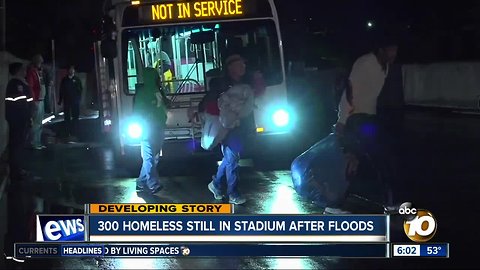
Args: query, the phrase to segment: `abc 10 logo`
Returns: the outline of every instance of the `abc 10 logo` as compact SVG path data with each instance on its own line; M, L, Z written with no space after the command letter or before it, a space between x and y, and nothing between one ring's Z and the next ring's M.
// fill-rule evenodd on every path
M401 204L398 213L404 217L404 223L403 225L406 236L411 240L415 242L426 242L432 239L436 233L437 227L437 223L435 218L431 212L427 210L423 209L418 209L414 208L411 202L406 202Z

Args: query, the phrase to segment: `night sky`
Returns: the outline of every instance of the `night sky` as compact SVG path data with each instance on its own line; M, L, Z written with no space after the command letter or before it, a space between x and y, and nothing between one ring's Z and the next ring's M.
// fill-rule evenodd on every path
M405 63L414 62L461 61L480 60L480 1L470 0L462 0L445 2L426 0L419 1L407 0L333 0L328 1L316 0L276 0L281 22L282 32L287 60L296 60L309 59L312 65L320 66L341 65L347 64L369 49L368 37L375 31L384 27L395 30L401 38L402 44L399 61ZM102 0L7 0L7 49L22 58L29 58L36 52L43 52L49 62L51 59L51 40L55 39L57 50L57 63L62 66L72 62L78 65L80 69L87 71L93 68L93 57L92 44L102 13ZM366 25L369 21L373 23L373 28L369 29Z
M102 0L6 0L7 10L7 49L20 57L30 59L33 54L40 52L45 55L46 61L51 61L51 40L55 40L57 63L61 66L65 66L69 63L78 64L80 69L87 70L93 68L93 53L92 46L94 39L93 30L97 28L102 14Z

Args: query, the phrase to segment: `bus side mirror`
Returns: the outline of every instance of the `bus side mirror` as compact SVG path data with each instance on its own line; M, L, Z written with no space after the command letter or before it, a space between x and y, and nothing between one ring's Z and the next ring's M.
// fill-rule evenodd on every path
M117 57L117 55L116 42L114 41L102 40L101 45L101 52L102 56L108 59L113 59Z
M190 42L193 44L201 44L210 43L215 41L215 33L212 31L202 31L204 32L192 33L190 37Z

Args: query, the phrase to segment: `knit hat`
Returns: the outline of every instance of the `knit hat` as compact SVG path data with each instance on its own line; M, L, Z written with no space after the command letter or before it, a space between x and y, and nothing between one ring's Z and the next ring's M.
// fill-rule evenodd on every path
M227 57L227 59L225 61L225 65L228 66L233 63L239 61L245 61L245 59L241 56L238 54L234 54Z

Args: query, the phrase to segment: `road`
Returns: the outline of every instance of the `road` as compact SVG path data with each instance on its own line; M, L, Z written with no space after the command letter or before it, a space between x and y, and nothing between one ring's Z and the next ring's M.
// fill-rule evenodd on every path
M37 261L21 264L23 269L227 269L285 269L428 268L473 267L471 262L476 252L472 249L479 237L473 218L478 212L477 198L480 184L479 153L480 120L476 117L419 113L411 113L407 119L407 129L401 162L403 182L396 192L406 201L410 201L433 212L439 225L434 241L451 243L451 260L430 260L394 259L360 260L316 257L304 258L172 258L146 259L80 259ZM215 160L193 160L182 164L164 163L161 168L162 180L165 188L155 196L139 196L135 191L135 172L119 167L110 148L101 143L91 141L86 136L83 142L72 144L57 143L40 152L33 152L30 158L31 170L37 177L31 184L31 189L52 205L48 211L63 213L70 207L74 212L82 211L84 203L211 203L216 202L206 187L215 169ZM235 209L238 214L267 214L274 213L305 214L322 213L323 209L301 199L292 187L288 163L277 162L264 167L247 161L242 163L240 188L248 199L248 203ZM375 206L350 200L351 211L358 213L368 213L379 212ZM392 231L392 239L399 242L408 241L401 230L401 221L394 218L391 222L400 229ZM175 167L176 176L167 172Z

